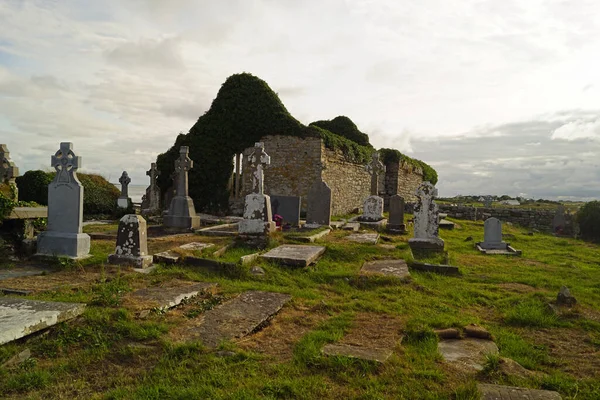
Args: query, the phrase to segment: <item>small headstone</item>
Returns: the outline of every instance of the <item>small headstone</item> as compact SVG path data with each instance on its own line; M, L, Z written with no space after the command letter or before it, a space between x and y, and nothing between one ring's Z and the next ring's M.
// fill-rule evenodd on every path
M516 255L521 254L521 251L516 250L507 243L501 240L503 239L502 230L502 222L496 218L492 217L485 220L484 225L484 241L476 243L475 247L485 254L493 254Z
M164 225L167 227L185 229L197 229L200 225L200 219L196 214L193 201L188 193L188 171L193 168L193 162L189 157L189 148L186 146L180 146L180 156L175 162L175 169L177 177L176 195L172 198L169 209L168 214L164 216Z
M562 286L557 296L556 304L562 306L566 306L570 307L574 306L577 302L575 297L571 295L570 291L566 286Z
M154 257L148 254L147 243L147 231L146 222L144 218L138 215L133 214L129 214L122 217L119 223L115 250L114 254L109 255L108 259L108 263L113 264L126 264L134 266L138 268L145 268L151 265Z
M377 233L355 233L355 234L348 235L346 239L357 243L370 244L376 244L379 239L380 235Z
M375 261L369 261L364 263L361 269L360 273L363 275L367 275L371 274L375 275L390 276L403 279L409 277L410 275L407 264L405 260L377 260Z
M371 176L371 195L365 201L363 207L363 213L359 218L360 221L374 222L383 220L383 214L384 204L383 200L379 195L379 176L384 173L385 173L386 169L385 165L379 160L379 152L374 152L370 163L366 165L366 170Z
M390 197L389 210L389 218L387 226L387 230L393 231L404 232L406 228L404 221L404 198L397 194Z
M73 318L83 313L86 304L72 303L65 303L41 301L4 297L0 297L0 345L26 336L48 327Z
M238 228L239 234L254 235L267 235L275 230L275 223L273 223L270 197L264 193L264 166L270 165L270 157L264 150L264 143L257 142L253 151L249 156L249 164L252 172L253 193L249 194L245 197L244 214L244 219L239 222Z
M19 177L19 170L14 163L10 158L10 153L6 144L0 144L0 183L8 184L11 188L11 193L8 195L11 199L16 201L18 198L18 191L17 186L15 180L18 175Z
M38 254L52 256L64 256L74 258L80 258L89 254L90 246L90 237L82 231L83 207L83 197L84 189L77 177L76 172L81 166L81 157L75 155L73 151L73 144L68 142L60 143L60 148L51 158L51 166L55 168L56 172L54 179L48 186L48 215L47 230L39 235L37 248Z
M314 226L330 225L331 221L332 195L330 187L324 182L320 180L313 184L309 190L307 201L306 225L309 227Z
M414 207L414 238L409 239L409 244L413 253L418 253L441 252L444 248L444 241L438 237L439 232L438 213L438 207L434 200L437 195L437 189L429 182L423 182L418 188L416 192L418 200Z
M160 189L157 182L158 175L158 171L156 163L151 163L151 167L150 170L146 171L146 175L150 177L150 184L147 188L143 199L141 208L144 214L148 214L155 213L160 207Z
M277 214L283 217L283 224L289 224L296 227L300 225L300 215L301 197L297 196L287 196L271 195L270 197L271 207L273 215Z
M128 175L129 174L124 170L119 180L120 185L121 183L121 193L118 199L117 198L117 203L118 207L123 209L127 209L131 200L128 195L128 185L130 184L131 180Z
M325 251L325 247L321 246L301 245L282 245L262 255L263 258L283 264L288 265L305 267L315 262Z
M566 224L565 209L563 205L562 204L557 207L555 216L553 217L552 226L553 229L553 233L557 234L561 234L564 232Z

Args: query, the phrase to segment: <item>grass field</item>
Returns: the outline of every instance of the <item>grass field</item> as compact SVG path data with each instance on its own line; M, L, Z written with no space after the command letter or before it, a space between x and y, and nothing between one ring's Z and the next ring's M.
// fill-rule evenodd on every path
M59 265L66 275L94 274L99 277L85 286L38 293L29 298L88 303L87 309L81 317L24 340L0 347L0 364L27 347L32 350L32 358L15 368L0 368L0 397L12 399L201 399L307 398L364 399L476 399L476 382L488 382L557 390L566 399L600 399L600 246L543 234L527 235L528 230L506 225L503 232L514 236L509 241L513 247L523 251L523 257L481 256L466 237L483 240L483 222L458 221L455 230L439 232L449 252L449 264L460 267L461 276L450 277L412 271L409 283L390 278L363 279L357 273L365 260L392 258L412 259L407 241L411 234L400 236L386 235L385 246L355 244L344 239L350 233L336 230L318 242L328 248L316 265L305 269L289 268L261 261L257 262L267 273L254 277L246 266L216 274L185 266L169 267L161 266L151 275L141 275L101 264L114 248L113 241L92 241L93 257L80 264ZM200 342L182 342L171 333L181 325L245 290L264 290L291 294L293 298L264 329L235 343L223 343L217 351L204 348ZM511 358L535 373L524 379L499 372L498 359L491 357L481 374L466 374L442 362L434 329L464 326L473 322L491 331L503 357ZM202 296L166 313L152 313L142 320L122 303L123 296L132 290L174 279L218 283L218 294ZM383 365L341 357L326 357L321 354L323 344L351 340L355 343L391 346L395 354ZM579 301L575 308L555 313L548 305L564 284ZM178 244L176 239L149 242L150 252L162 251ZM227 238L188 237L187 241L215 242L215 249L229 242ZM294 236L277 233L270 247L283 243L297 243ZM245 249L230 256L247 254Z

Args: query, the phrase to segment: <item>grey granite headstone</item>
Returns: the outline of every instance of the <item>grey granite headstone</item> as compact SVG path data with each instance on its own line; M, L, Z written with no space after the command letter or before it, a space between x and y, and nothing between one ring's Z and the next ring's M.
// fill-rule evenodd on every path
M160 189L157 184L158 172L156 163L151 163L151 167L150 170L146 171L146 175L150 177L150 185L147 187L145 195L143 196L142 207L142 212L147 214L156 212L160 207Z
M188 157L189 149L187 146L180 146L180 156L175 162L175 169L177 176L176 196L172 198L169 209L168 214L164 216L163 220L166 227L185 229L197 229L200 225L200 218L196 214L193 201L188 194L188 171L193 168L193 161Z
M145 268L152 264L153 257L148 255L147 242L147 228L145 219L139 215L129 214L122 217L119 223L116 245L114 254L109 255L108 260L109 264L125 264L132 265L138 268Z
M128 185L130 184L131 180L128 175L129 174L124 170L119 180L120 185L121 183L121 194L117 200L117 204L119 208L126 209L129 205L130 199L128 195Z
M72 303L62 303L2 297L0 300L0 345L26 336L56 324L75 317L83 313L86 304Z
M19 169L15 165L10 158L10 153L6 145L7 144L0 144L0 183L4 183L10 185L12 189L12 195L11 200L18 200L18 190L15 182L15 178L19 175Z
M301 197L297 196L287 196L271 195L270 197L271 207L273 215L278 214L283 218L285 224L289 223L293 226L299 226L300 222L300 215Z
M484 249L494 250L497 249L507 249L507 243L502 241L502 225L501 221L496 218L492 217L485 220L484 225L484 242L479 243L479 246Z
M390 197L389 208L389 218L387 226L389 230L405 231L404 214L404 198L397 194Z
M444 245L444 241L438 237L439 232L438 211L438 207L434 200L437 195L437 189L429 182L424 182L417 188L416 195L418 200L413 210L414 218L414 238L409 239L409 244L413 253L417 250L421 249L426 252L435 251L443 251Z
M323 181L319 180L313 184L309 190L307 201L306 226L313 226L330 225L331 221L332 197L332 193L330 187Z
M266 235L275 230L275 224L272 219L272 214L270 197L264 193L264 166L270 165L270 157L264 150L264 143L257 142L253 151L249 156L249 162L252 175L253 193L249 194L245 197L244 215L244 219L239 222L238 229L239 233L253 235Z
M83 195L84 189L77 177L76 172L81 166L81 157L75 155L73 151L73 143L63 142L55 155L51 157L51 164L56 170L55 178L48 186L48 215L47 230L39 235L37 247L39 255L60 256L79 258L88 255L90 248L90 237L82 231L83 205Z

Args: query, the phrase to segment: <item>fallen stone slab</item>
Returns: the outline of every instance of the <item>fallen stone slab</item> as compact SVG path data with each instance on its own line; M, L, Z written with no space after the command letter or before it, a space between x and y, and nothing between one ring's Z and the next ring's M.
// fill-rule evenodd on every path
M179 305L183 300L191 298L203 293L209 292L216 287L216 283L206 283L204 282L192 283L177 281L171 282L164 285L146 288L138 290L126 296L124 300L125 304L129 304L133 308L137 310L158 309L156 310L164 311Z
M445 361L459 368L474 371L482 371L488 354L496 355L499 351L497 345L492 341L473 338L467 338L465 339L453 339L440 341L438 344L438 350Z
M283 264L288 265L305 267L313 263L325 252L326 248L322 246L300 245L282 245L262 255L263 258Z
M194 242L192 242L179 246L180 249L187 250L196 251L200 251L206 248L208 248L214 246L214 244L210 243Z
M342 226L342 230L347 230L357 232L360 228L360 223L356 222L349 222Z
M357 243L368 244L376 244L378 240L380 235L377 233L356 233L350 235L346 237L346 239Z
M430 272L445 275L459 275L460 273L458 267L449 265L441 264L434 264L418 262L413 262L410 266L410 268L418 271L425 272Z
M17 366L28 360L31 356L31 352L30 349L26 349L12 357L1 366L4 368L9 368Z
M191 328L186 336L191 340L201 340L204 345L211 348L215 348L223 341L241 338L252 333L261 327L291 299L291 295L259 291L250 291L244 293L232 300L206 312L203 316L199 326Z
M205 228L198 229L194 232L202 236L238 236L238 223L232 223L230 224L225 224L212 226Z
M174 252L170 251L167 251L159 253L153 255L153 262L156 263L160 263L170 265L178 263L180 260L180 255Z
M439 227L440 229L444 229L453 230L455 227L455 223L445 219L441 219L439 222Z
M401 259L395 260L383 260L369 261L364 263L360 271L361 275L371 275L390 276L402 279L409 277L410 275L406 261Z
M342 220L338 221L331 221L330 224L331 228L336 229L341 229L344 225L345 227L346 222L345 220Z
M332 231L329 229L327 229L312 235L303 237L299 237L298 239L304 242L312 243L321 238L329 234Z
M545 390L541 390L518 387L498 385L488 384L478 384L477 387L482 400L562 400L562 398L558 392Z
M378 362L379 363L384 363L392 354L392 349L382 349L359 346L355 346L342 344L327 344L322 348L322 353L329 356L342 356L346 357Z
M30 276L41 275L49 272L47 269L34 267L14 267L16 268L4 269L0 269L0 280Z
M26 336L56 324L73 318L83 313L86 304L74 303L64 303L30 300L14 298L0 298L0 345Z
M8 288L1 288L0 286L0 293L1 293L5 295L16 295L25 296L33 293L33 290L18 289Z

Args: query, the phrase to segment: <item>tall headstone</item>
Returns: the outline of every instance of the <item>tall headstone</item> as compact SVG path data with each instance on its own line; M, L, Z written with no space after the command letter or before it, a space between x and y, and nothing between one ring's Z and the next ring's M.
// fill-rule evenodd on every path
M379 221L383 219L384 201L378 194L379 182L379 176L384 173L385 173L386 169L385 165L379 160L379 152L374 152L370 163L365 166L366 170L371 176L371 195L365 200L363 208L363 214L358 219L362 221L373 222Z
M45 255L67 256L73 258L80 258L88 255L90 247L90 237L82 231L83 207L83 197L84 189L77 177L76 172L82 163L81 158L73 153L73 144L68 142L60 143L60 148L51 158L51 165L56 171L55 179L48 185L48 217L47 230L38 236L38 254Z
M508 244L502 241L502 224L500 220L494 217L490 217L485 220L484 225L484 242L479 243L479 246L484 249L494 250L495 249L506 249L507 245Z
M186 146L180 146L180 156L175 162L175 171L177 175L176 190L176 195L172 198L169 209L168 214L163 217L163 222L166 227L185 229L197 229L200 225L200 218L196 214L193 201L188 193L188 171L193 168L193 162L189 157L189 148Z
M124 209L128 208L130 201L128 194L128 185L130 184L131 180L128 175L129 174L124 170L119 180L120 185L121 183L121 194L117 200L117 204L119 208L123 208Z
M272 215L270 197L264 193L264 166L270 165L270 157L264 150L264 143L258 141L255 145L254 150L249 156L249 165L251 169L253 193L248 194L245 198L244 215L244 219L240 221L238 228L239 233L243 234L260 235L267 234L275 230L275 225L272 219Z
M10 189L10 193L7 193L13 201L18 199L18 191L17 186L15 180L19 173L18 169L15 165L10 158L10 153L8 149L6 144L0 144L0 182L8 185Z
M387 229L391 231L395 231L404 232L406 228L404 221L404 198L397 194L390 197L389 212L389 221L388 219Z
M109 264L126 264L135 266L139 268L147 268L152 262L153 257L148 255L147 242L147 227L145 219L138 215L133 214L129 214L122 217L119 223L116 245L114 254L109 255L108 260Z
M566 224L565 209L563 205L562 204L557 207L555 217L554 215L552 223L553 233L558 234L562 234L565 230Z
M323 181L319 180L313 184L309 190L307 200L307 204L306 223L307 227L329 226L331 222L332 198L332 192L329 186Z
M416 193L417 201L414 207L414 238L409 239L409 244L414 253L433 252L441 252L444 248L444 241L438 237L439 230L438 213L438 207L434 200L437 195L437 189L429 182L423 182L417 189Z
M142 203L142 212L145 214L150 214L156 212L160 207L160 190L158 186L157 180L158 176L158 171L156 163L151 163L151 167L150 170L146 171L146 175L150 177L150 184L147 188Z

